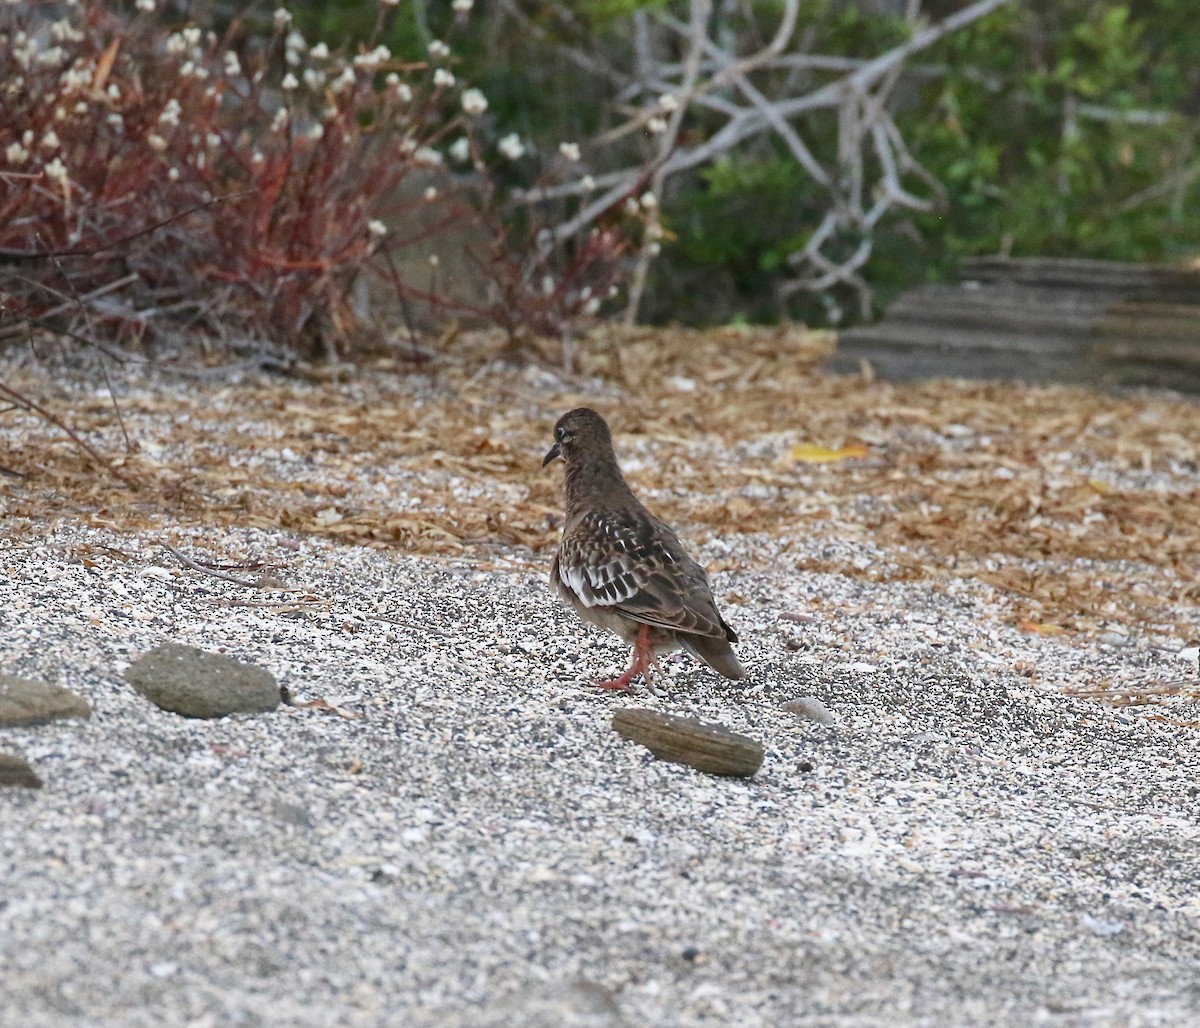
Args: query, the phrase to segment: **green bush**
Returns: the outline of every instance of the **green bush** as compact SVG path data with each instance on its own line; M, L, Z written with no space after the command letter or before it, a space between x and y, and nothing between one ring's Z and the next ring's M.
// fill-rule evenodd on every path
M1194 33L1182 31L1183 9L1191 4L1165 0L1137 5L1068 0L1047 11L1011 10L941 47L950 74L927 91L927 108L907 115L902 125L922 159L949 189L950 205L944 219L920 219L921 231L935 243L934 265L948 271L962 254L1003 251L1019 255L1071 255L1124 260L1166 260L1194 251L1200 240L1200 215L1194 202L1196 181L1186 171L1194 161L1196 122L1187 105L1200 84L1196 71L1200 45ZM1135 111L1162 112L1162 124L1141 123Z

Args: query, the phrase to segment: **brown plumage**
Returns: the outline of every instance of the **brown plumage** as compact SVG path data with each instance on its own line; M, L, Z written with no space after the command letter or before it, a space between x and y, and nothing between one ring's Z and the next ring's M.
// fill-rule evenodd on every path
M657 666L656 654L682 647L728 679L742 679L746 673L730 646L738 637L718 613L704 569L687 554L673 530L651 514L631 492L616 462L609 428L601 416L589 408L578 408L563 415L555 425L555 443L543 461L543 466L560 457L565 463L566 516L561 543L551 570L551 585L582 619L618 634L635 649L630 669L614 681L598 683L605 688L626 689L633 678Z

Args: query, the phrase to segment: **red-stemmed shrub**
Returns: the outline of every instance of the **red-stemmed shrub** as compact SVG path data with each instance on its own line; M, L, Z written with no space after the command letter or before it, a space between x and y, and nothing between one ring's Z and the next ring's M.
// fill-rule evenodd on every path
M309 355L352 354L365 338L362 297L383 287L397 299L393 312L440 312L537 332L557 331L596 308L620 278L625 241L616 229L596 232L570 254L515 243L476 128L488 104L480 92L460 84L443 48L421 63L401 63L372 39L347 56L304 42L283 9L276 12L273 34L252 34L236 23L220 37L195 25L165 26L145 0L129 15L99 0L67 4L0 5L0 323L0 333L34 324L137 342L194 331L279 342ZM469 251L480 273L473 289L436 272L438 240L452 237ZM524 229L529 240L546 226Z

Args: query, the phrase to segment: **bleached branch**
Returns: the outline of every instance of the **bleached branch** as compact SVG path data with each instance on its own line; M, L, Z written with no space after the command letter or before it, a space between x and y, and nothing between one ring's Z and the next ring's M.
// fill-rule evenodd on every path
M872 254L874 233L887 214L899 209L929 211L945 198L941 184L913 158L894 122L889 105L892 92L911 59L947 36L1017 0L978 0L938 23L920 24L920 2L910 0L906 15L914 30L907 40L875 58L863 61L801 52L804 33L798 33L800 0L784 0L772 37L750 54L738 54L713 23L712 0L690 0L686 22L667 11L643 8L635 14L631 70L619 73L606 66L604 80L621 85L614 95L627 112L623 120L588 143L588 153L598 158L640 136L646 141L638 158L621 168L552 184L524 194L527 204L576 199L580 206L546 235L546 247L561 246L585 232L620 205L647 189L659 199L673 177L707 166L759 138L776 140L827 198L827 211L805 245L788 258L797 276L783 287L784 294L848 285L867 309L871 293L860 272ZM635 268L626 316L636 316L651 259L657 251L658 207L640 211L647 231ZM809 140L806 119L818 110L834 112L839 127L835 160L823 164ZM832 73L834 79L796 93L792 85L796 71ZM568 56L582 67L585 63L577 54ZM662 96L671 97L670 109L663 107Z

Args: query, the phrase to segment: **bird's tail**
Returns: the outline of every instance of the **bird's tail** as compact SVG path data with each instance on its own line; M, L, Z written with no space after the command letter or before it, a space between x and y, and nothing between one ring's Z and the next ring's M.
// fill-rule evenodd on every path
M746 676L746 672L726 639L706 636L680 634L679 639L684 648L724 677L731 680L740 680Z

